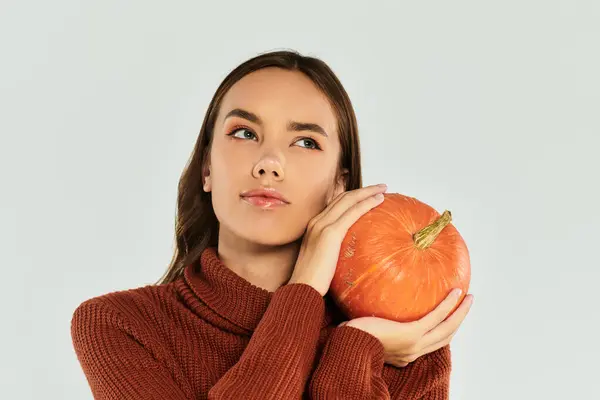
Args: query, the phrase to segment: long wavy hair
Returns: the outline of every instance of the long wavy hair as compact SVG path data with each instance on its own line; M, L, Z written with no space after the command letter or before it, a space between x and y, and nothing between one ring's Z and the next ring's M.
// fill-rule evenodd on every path
M210 151L213 135L213 130L223 97L232 86L249 73L265 68L272 67L301 72L311 79L329 99L336 114L341 150L339 161L340 172L343 168L348 170L346 181L346 191L362 187L362 178L360 148L357 123L355 113L348 95L341 83L329 66L318 58L302 55L296 51L280 50L260 54L240 64L227 75L217 89L209 105L194 148L190 158L180 178L178 186L177 211L175 221L175 247L173 256L167 270L157 284L167 284L181 276L186 266L196 261L207 247L217 245L219 224L212 206L211 193L203 191L203 166Z

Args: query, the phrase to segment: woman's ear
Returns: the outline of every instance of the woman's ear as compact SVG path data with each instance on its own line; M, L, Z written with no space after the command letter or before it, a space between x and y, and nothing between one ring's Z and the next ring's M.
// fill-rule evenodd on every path
M336 196L348 190L348 180L349 172L347 168L343 168L338 176L337 183L335 190L335 194Z
M211 192L212 188L212 184L210 172L210 165L206 162L202 170L203 190L206 192Z
M348 177L349 173L348 169L343 169L338 176L335 183L334 188L328 200L327 204L331 203L334 199L338 197L339 195L347 190L348 182Z
M348 187L349 174L349 170L347 168L343 168L338 177L338 181L337 183L338 187L336 189L336 193L339 188L339 193L346 191Z

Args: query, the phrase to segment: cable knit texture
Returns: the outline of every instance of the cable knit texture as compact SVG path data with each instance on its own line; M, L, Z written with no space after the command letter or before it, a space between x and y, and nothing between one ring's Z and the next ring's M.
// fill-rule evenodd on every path
M198 263L187 266L182 277L170 283L114 292L86 300L75 309L71 323L71 333L75 352L95 399L158 399L162 400L217 399L399 399L448 400L451 365L450 350L448 346L418 359L404 368L397 368L384 363L384 350L380 341L372 335L352 327L336 327L344 318L328 295L323 297L309 285L301 284L284 285L273 292L254 286L223 265L215 248L209 248L202 253Z

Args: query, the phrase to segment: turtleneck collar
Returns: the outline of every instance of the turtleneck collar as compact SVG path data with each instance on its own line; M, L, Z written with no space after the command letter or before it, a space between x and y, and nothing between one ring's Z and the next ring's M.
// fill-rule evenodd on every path
M192 299L188 296L184 296L187 302L195 308L198 308L198 299L222 318L247 331L253 332L268 307L273 293L252 284L225 266L219 257L215 247L209 247L202 252L198 262L189 264L184 270L183 279L197 299ZM331 311L331 307L326 307L327 309L322 327L328 326L336 316ZM326 298L326 304L331 302Z

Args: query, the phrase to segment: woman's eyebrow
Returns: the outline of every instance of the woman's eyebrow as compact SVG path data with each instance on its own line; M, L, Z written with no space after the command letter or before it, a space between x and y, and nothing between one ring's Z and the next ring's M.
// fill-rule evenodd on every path
M328 137L327 133L320 125L313 123L306 123L294 121L290 121L287 126L287 129L291 131L312 131L322 135ZM263 123L262 120L255 114L251 112L239 108L235 108L227 113L224 120L226 120L231 117L236 116L245 119L258 125L262 127Z

